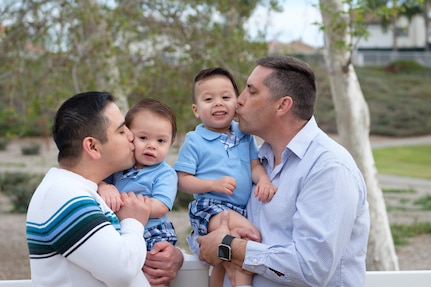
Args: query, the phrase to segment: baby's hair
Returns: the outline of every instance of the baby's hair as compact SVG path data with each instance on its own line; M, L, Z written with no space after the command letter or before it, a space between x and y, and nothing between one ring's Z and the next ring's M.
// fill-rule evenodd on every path
M164 103L158 100L149 98L144 98L134 105L128 112L125 118L125 122L126 126L130 127L132 121L137 113L143 110L148 110L156 114L169 120L171 124L172 128L172 142L174 141L176 136L177 130L176 117L174 113L170 107Z

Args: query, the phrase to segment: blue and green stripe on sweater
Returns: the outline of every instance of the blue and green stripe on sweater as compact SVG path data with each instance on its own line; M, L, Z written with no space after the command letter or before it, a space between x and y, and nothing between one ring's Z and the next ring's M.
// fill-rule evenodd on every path
M98 203L92 197L86 196L82 196L73 198L67 202L55 213L47 220L41 223L26 221L26 230L30 259L38 259L45 258L61 254L66 257L87 240L98 230L103 227L112 224L118 232L120 229L120 225L117 217L112 211L103 213Z

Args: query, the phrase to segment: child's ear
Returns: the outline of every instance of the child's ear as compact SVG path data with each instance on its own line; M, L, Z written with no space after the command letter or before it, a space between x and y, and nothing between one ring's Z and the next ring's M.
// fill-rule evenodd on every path
M198 109L196 104L192 104L192 110L196 118L199 118L199 114Z

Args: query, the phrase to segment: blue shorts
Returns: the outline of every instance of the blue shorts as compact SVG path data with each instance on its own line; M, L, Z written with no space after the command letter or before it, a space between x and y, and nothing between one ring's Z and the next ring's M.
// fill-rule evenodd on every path
M208 226L210 218L215 215L225 210L232 210L246 217L246 206L239 205L235 205L229 202L222 201L214 199L202 198L201 199L197 199L189 203L189 216L191 225L194 233L201 235L206 235L208 232Z
M175 245L178 239L173 225L171 222L165 222L158 225L149 228L145 228L144 235L147 247L147 251L150 251L153 247L156 242L165 241L167 241L174 245Z

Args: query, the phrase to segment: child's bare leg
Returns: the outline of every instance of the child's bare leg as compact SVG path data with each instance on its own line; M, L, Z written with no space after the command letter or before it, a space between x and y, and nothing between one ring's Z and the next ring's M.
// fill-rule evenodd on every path
M252 284L253 274L250 272L244 270L239 266L232 263L223 263L224 267L228 275L228 277L233 287L238 286L251 286Z
M231 285L234 286L241 286L252 285L252 282L253 274L245 271L241 270L235 270L234 274L235 278L235 285Z
M250 229L260 239L257 241L261 241L261 237L260 233L255 226L242 215L232 210L228 210L229 214L229 228L232 236L239 237L238 230L246 228ZM252 279L253 274L242 270L240 266L234 270L230 270L229 275L230 280L233 286L251 285ZM222 264L218 265L219 266L214 266L211 275L210 283L210 287L219 287L223 285L223 281L225 270ZM222 214L220 213L216 215L211 217L208 227L208 231L211 232L215 230L220 227L221 218ZM213 274L215 275L213 279Z
M231 231L231 235L238 237L238 230L243 229L250 229L253 233L257 235L258 239L257 241L261 242L261 236L259 230L246 218L237 212L230 210L228 210L229 214L229 230ZM208 232L211 232L219 228L220 226L221 219L222 213L219 213L211 217L208 226Z
M221 264L220 264L216 266L213 266L210 278L210 287L222 287L223 285L224 278L225 272L224 266Z

